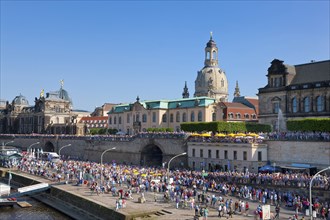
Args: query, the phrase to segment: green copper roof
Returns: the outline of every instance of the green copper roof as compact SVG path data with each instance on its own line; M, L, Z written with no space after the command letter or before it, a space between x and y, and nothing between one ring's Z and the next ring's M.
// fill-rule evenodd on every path
M203 97L193 97L195 98L190 98L171 100L167 100L145 101L141 101L140 104L146 109L169 109L184 108L205 107L215 102L215 98ZM121 113L129 111L131 111L131 107L135 104L133 103L129 103L131 104L122 104L114 106L113 109L108 112L108 114L115 113Z

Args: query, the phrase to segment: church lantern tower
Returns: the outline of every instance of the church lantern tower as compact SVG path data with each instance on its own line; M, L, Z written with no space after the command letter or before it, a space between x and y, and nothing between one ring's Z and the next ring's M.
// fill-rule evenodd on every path
M207 97L214 98L218 101L228 101L228 81L225 72L219 67L218 60L218 48L214 40L211 31L210 39L207 43L205 49L205 55L204 66L202 70L198 71L196 80L195 81L195 92L194 96L197 97L203 97L201 96Z

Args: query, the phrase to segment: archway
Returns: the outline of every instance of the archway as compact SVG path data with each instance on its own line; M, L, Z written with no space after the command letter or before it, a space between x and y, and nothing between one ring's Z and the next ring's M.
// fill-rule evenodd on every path
M141 153L141 162L140 162L142 166L161 166L162 164L163 158L163 154L161 150L158 146L152 144L150 145L146 145L148 146L144 147Z
M55 148L52 142L48 141L47 143L46 141L43 151L46 152L54 152L55 150Z

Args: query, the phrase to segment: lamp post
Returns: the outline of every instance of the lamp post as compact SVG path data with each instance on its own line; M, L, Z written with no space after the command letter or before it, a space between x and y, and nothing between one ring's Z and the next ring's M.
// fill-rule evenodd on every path
M100 175L101 181L101 185L103 182L103 176L102 172L103 160L103 156L106 152L116 149L116 147L115 147L108 149L102 152L101 157L101 177Z
M314 179L322 172L327 171L325 170L330 170L330 166L326 168L322 170L321 170L315 174L312 178L310 182L309 189L309 196L310 202L309 209L310 219L313 220L312 209L312 184Z
M10 143L13 143L15 141L11 141L4 143L3 141L3 146L5 146Z
M71 146L71 144L69 144L62 146L59 150L59 156L61 159L61 154L60 153L63 148Z
M176 158L180 156L186 155L188 153L184 152L183 153L176 155L169 160L167 168L167 178L169 182L169 170L171 161Z
M27 148L27 152L29 152L30 148L35 145L40 144L40 142L37 142L32 144Z

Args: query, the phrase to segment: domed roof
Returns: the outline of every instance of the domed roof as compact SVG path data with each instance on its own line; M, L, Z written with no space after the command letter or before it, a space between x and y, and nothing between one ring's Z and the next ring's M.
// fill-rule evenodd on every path
M20 95L15 97L13 101L12 100L13 105L24 105L28 106L29 104L29 103L25 96L24 96L20 94Z
M60 89L58 92L59 98L60 98L64 100L69 101L72 106L72 101L68 93L65 89L61 88Z
M207 47L216 47L216 45L215 41L214 41L211 39L210 39L207 44Z

